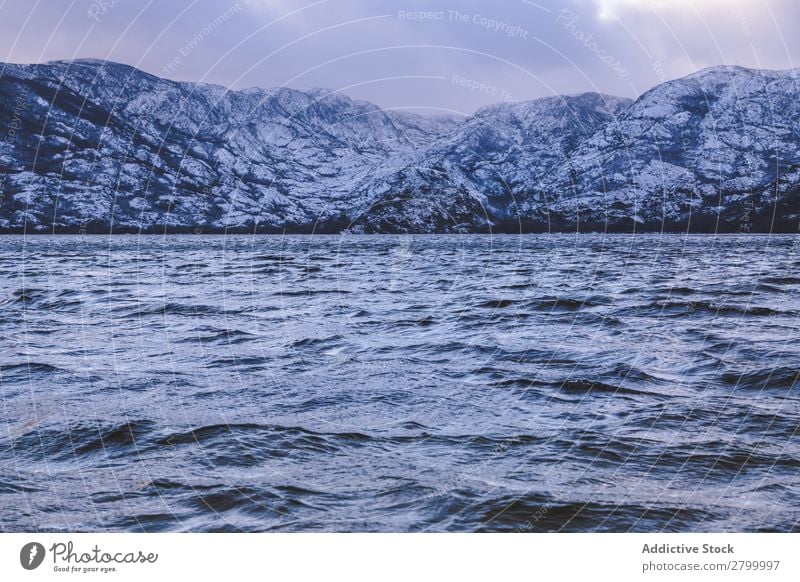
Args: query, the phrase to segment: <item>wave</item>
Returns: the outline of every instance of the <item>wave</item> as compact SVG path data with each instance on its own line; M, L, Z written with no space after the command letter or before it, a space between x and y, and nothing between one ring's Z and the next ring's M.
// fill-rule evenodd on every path
M800 370L791 367L779 366L774 367L762 368L753 370L738 372L726 372L721 377L722 382L737 388L765 390L792 390L797 386L800 379Z
M489 300L484 302L477 305L477 307L481 308L494 309L502 309L514 305L518 303L518 301L507 299L500 299L496 300Z
M469 509L476 512L480 525L474 529L478 532L515 532L519 533L554 532L673 532L690 530L699 524L714 521L712 512L688 506L675 506L664 503L656 503L644 505L621 501L617 503L586 500L564 501L545 496L528 494L516 497L512 495L481 501Z
M222 439L232 440L241 437L247 441L264 437L274 437L291 448L307 446L314 448L333 446L337 443L346 444L357 444L369 441L372 437L362 433L354 432L333 433L319 432L299 427L276 425L267 425L252 423L243 423L239 424L221 424L204 426L184 432L170 434L158 440L158 445L171 447L181 445L192 444L201 445Z
M569 394L606 394L616 396L655 396L654 393L607 384L599 381L582 379L568 380L560 384L560 390Z
M206 335L188 336L175 340L180 343L195 343L210 344L235 345L249 342L254 340L258 337L252 333L236 329L228 329L206 328L201 331Z
M780 312L771 308L763 306L720 304L708 301L657 301L643 307L647 310L653 310L657 309L664 313L683 315L688 315L696 313L702 313L711 314L717 316L733 315L754 316L767 316L778 315Z
M16 456L53 461L70 461L76 458L97 453L102 453L108 456L126 455L151 434L155 426L153 422L144 420L127 422L118 425L104 424L93 425L81 424L69 425L63 428L47 428L39 427L20 436L9 443L9 448Z

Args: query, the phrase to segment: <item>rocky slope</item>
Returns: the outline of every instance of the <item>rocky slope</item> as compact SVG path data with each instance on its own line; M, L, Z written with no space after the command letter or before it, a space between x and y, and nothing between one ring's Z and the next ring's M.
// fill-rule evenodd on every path
M0 77L0 117L21 127L0 146L0 168L4 177L0 228L87 229L107 231L111 224L116 230L241 228L292 229L312 228L315 222L346 221L347 211L355 204L350 185L367 177L372 167L403 163L414 153L457 126L458 120L388 112L329 91L253 90L230 92L218 86L172 83L119 64L82 61L35 66L6 65Z
M755 71L736 67L718 67L658 86L642 96L619 117L577 148L569 160L544 184L545 191L561 193L551 210L564 220L583 220L621 224L628 220L657 229L661 224L692 223L700 229L743 229L757 220L761 230L770 228L764 221L781 200L788 203L774 227L797 229L797 201L783 200L781 189L796 181L796 171L800 156L800 85L796 72Z
M571 230L797 230L800 208L800 104L797 71L773 72L721 66L657 86L635 101L594 94L488 106L469 118L429 117L390 111L325 90L297 91L289 89L229 91L219 86L168 82L125 65L96 61L74 61L35 65L0 65L0 232L59 232L218 231L269 232L455 232Z
M578 96L546 98L530 102L496 105L484 108L468 119L450 135L421 152L413 163L398 171L360 185L358 189L372 205L356 217L353 229L371 232L437 231L444 232L502 229L519 230L519 219L530 219L531 209L523 210L523 206L539 200L543 181L557 168L565 164L574 150L631 105L629 100L590 93Z

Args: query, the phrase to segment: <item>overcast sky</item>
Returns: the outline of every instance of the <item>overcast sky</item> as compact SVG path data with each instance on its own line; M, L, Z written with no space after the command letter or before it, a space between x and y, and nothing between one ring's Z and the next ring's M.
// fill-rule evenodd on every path
M480 105L507 100L526 100L547 95L596 91L634 97L656 84L712 65L729 64L776 69L800 68L800 0L238 0L0 0L0 59L21 64L89 57L124 62L169 79L220 83L231 88L287 86L298 88L326 87L391 108L470 113Z

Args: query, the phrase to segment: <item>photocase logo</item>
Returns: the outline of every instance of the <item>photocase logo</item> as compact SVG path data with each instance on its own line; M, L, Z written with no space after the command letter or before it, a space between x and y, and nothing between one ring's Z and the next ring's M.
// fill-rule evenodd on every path
M27 570L33 570L40 566L45 557L45 549L42 544L35 542L31 542L24 545L20 553L20 562L23 568Z

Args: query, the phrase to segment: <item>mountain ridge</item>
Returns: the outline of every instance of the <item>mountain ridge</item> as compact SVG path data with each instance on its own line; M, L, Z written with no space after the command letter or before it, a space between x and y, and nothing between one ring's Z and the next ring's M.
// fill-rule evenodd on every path
M169 81L124 64L84 59L35 65L0 65L0 117L9 120L0 149L0 232L357 232L374 233L566 231L796 231L800 213L800 116L798 70L772 71L729 66L709 68L653 87L635 100L590 92L485 106L465 118L391 111L328 89L250 88L232 91L218 85Z

